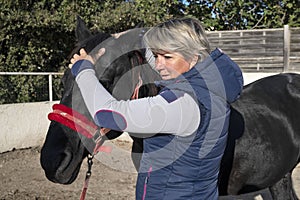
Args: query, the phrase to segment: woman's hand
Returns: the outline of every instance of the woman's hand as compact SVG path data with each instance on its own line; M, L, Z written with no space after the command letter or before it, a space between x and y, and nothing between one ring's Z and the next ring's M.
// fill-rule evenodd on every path
M92 57L93 56L88 55L84 49L82 48L81 50L80 48L79 55L78 54L74 54L70 61L69 68L71 69L73 66L73 64L80 60L84 60L82 59L88 60L94 65L96 60L98 60L105 52L105 48L103 48L99 49L99 50L95 57L96 57L95 61ZM101 128L100 131L100 133L102 136L109 132L112 129L105 128Z
M71 69L74 63L80 60L84 60L82 59L88 60L92 63L95 64L95 63L105 52L105 48L103 48L99 49L98 53L95 56L95 61L92 56L88 55L84 49L82 48L81 50L80 48L79 55L78 54L74 54L70 61L70 63L68 67Z
M95 61L92 57L93 56L88 55L84 49L82 48L81 50L80 48L79 55L78 54L74 54L70 61L70 64L67 66L71 69L73 65L76 61L84 59L88 60L94 64L95 64L95 63L105 52L105 48L103 48L99 49L99 50L95 57ZM117 39L118 38L122 35L128 32L130 30L126 30L128 31L124 31L119 33L112 34L113 37Z

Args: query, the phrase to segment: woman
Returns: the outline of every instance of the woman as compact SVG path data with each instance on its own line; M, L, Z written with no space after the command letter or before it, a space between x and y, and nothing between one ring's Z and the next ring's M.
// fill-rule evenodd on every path
M229 104L238 98L242 90L243 82L241 70L232 60L218 49L210 53L209 44L203 28L198 20L191 18L169 20L150 29L144 36L144 41L146 45L153 53L155 60L155 68L159 73L163 80L155 84L160 88L158 96L126 101L118 101L109 94L98 81L93 68L94 60L84 50L80 50L80 55L74 55L70 65L86 104L95 121L100 127L133 133L153 133L153 135L144 139L144 148L136 188L136 199L170 200L179 199L218 199L218 190L217 186L220 163L226 145L230 108ZM101 49L98 56L104 54L105 50Z

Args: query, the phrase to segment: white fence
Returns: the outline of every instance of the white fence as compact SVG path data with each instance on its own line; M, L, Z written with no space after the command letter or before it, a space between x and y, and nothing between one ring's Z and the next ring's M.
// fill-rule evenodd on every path
M24 75L29 76L27 75L44 76L48 76L48 88L49 100L50 102L53 101L53 76L56 75L63 75L63 73L55 72L0 72L0 75Z

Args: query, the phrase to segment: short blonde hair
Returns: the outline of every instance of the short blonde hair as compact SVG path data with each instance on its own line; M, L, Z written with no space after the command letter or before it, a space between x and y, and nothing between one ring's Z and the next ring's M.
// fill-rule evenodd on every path
M199 20L192 18L180 18L169 20L149 29L144 36L144 40L146 47L150 48L154 52L160 51L171 52L175 52L179 53L184 56L185 59L191 59L194 55L198 55L201 61L209 55L210 51L210 46L204 29L201 24Z

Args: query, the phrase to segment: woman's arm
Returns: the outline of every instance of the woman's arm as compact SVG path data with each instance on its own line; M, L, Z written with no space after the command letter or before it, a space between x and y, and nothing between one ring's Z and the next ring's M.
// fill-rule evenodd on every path
M198 105L190 95L183 93L175 99L168 99L169 94L158 95L154 97L151 97L134 100L118 101L102 86L95 75L92 62L84 62L80 61L75 63L71 71L76 75L76 80L89 111L94 118L97 125L110 129L135 133L169 133L182 136L186 136L191 134L198 128L200 120L200 113Z

